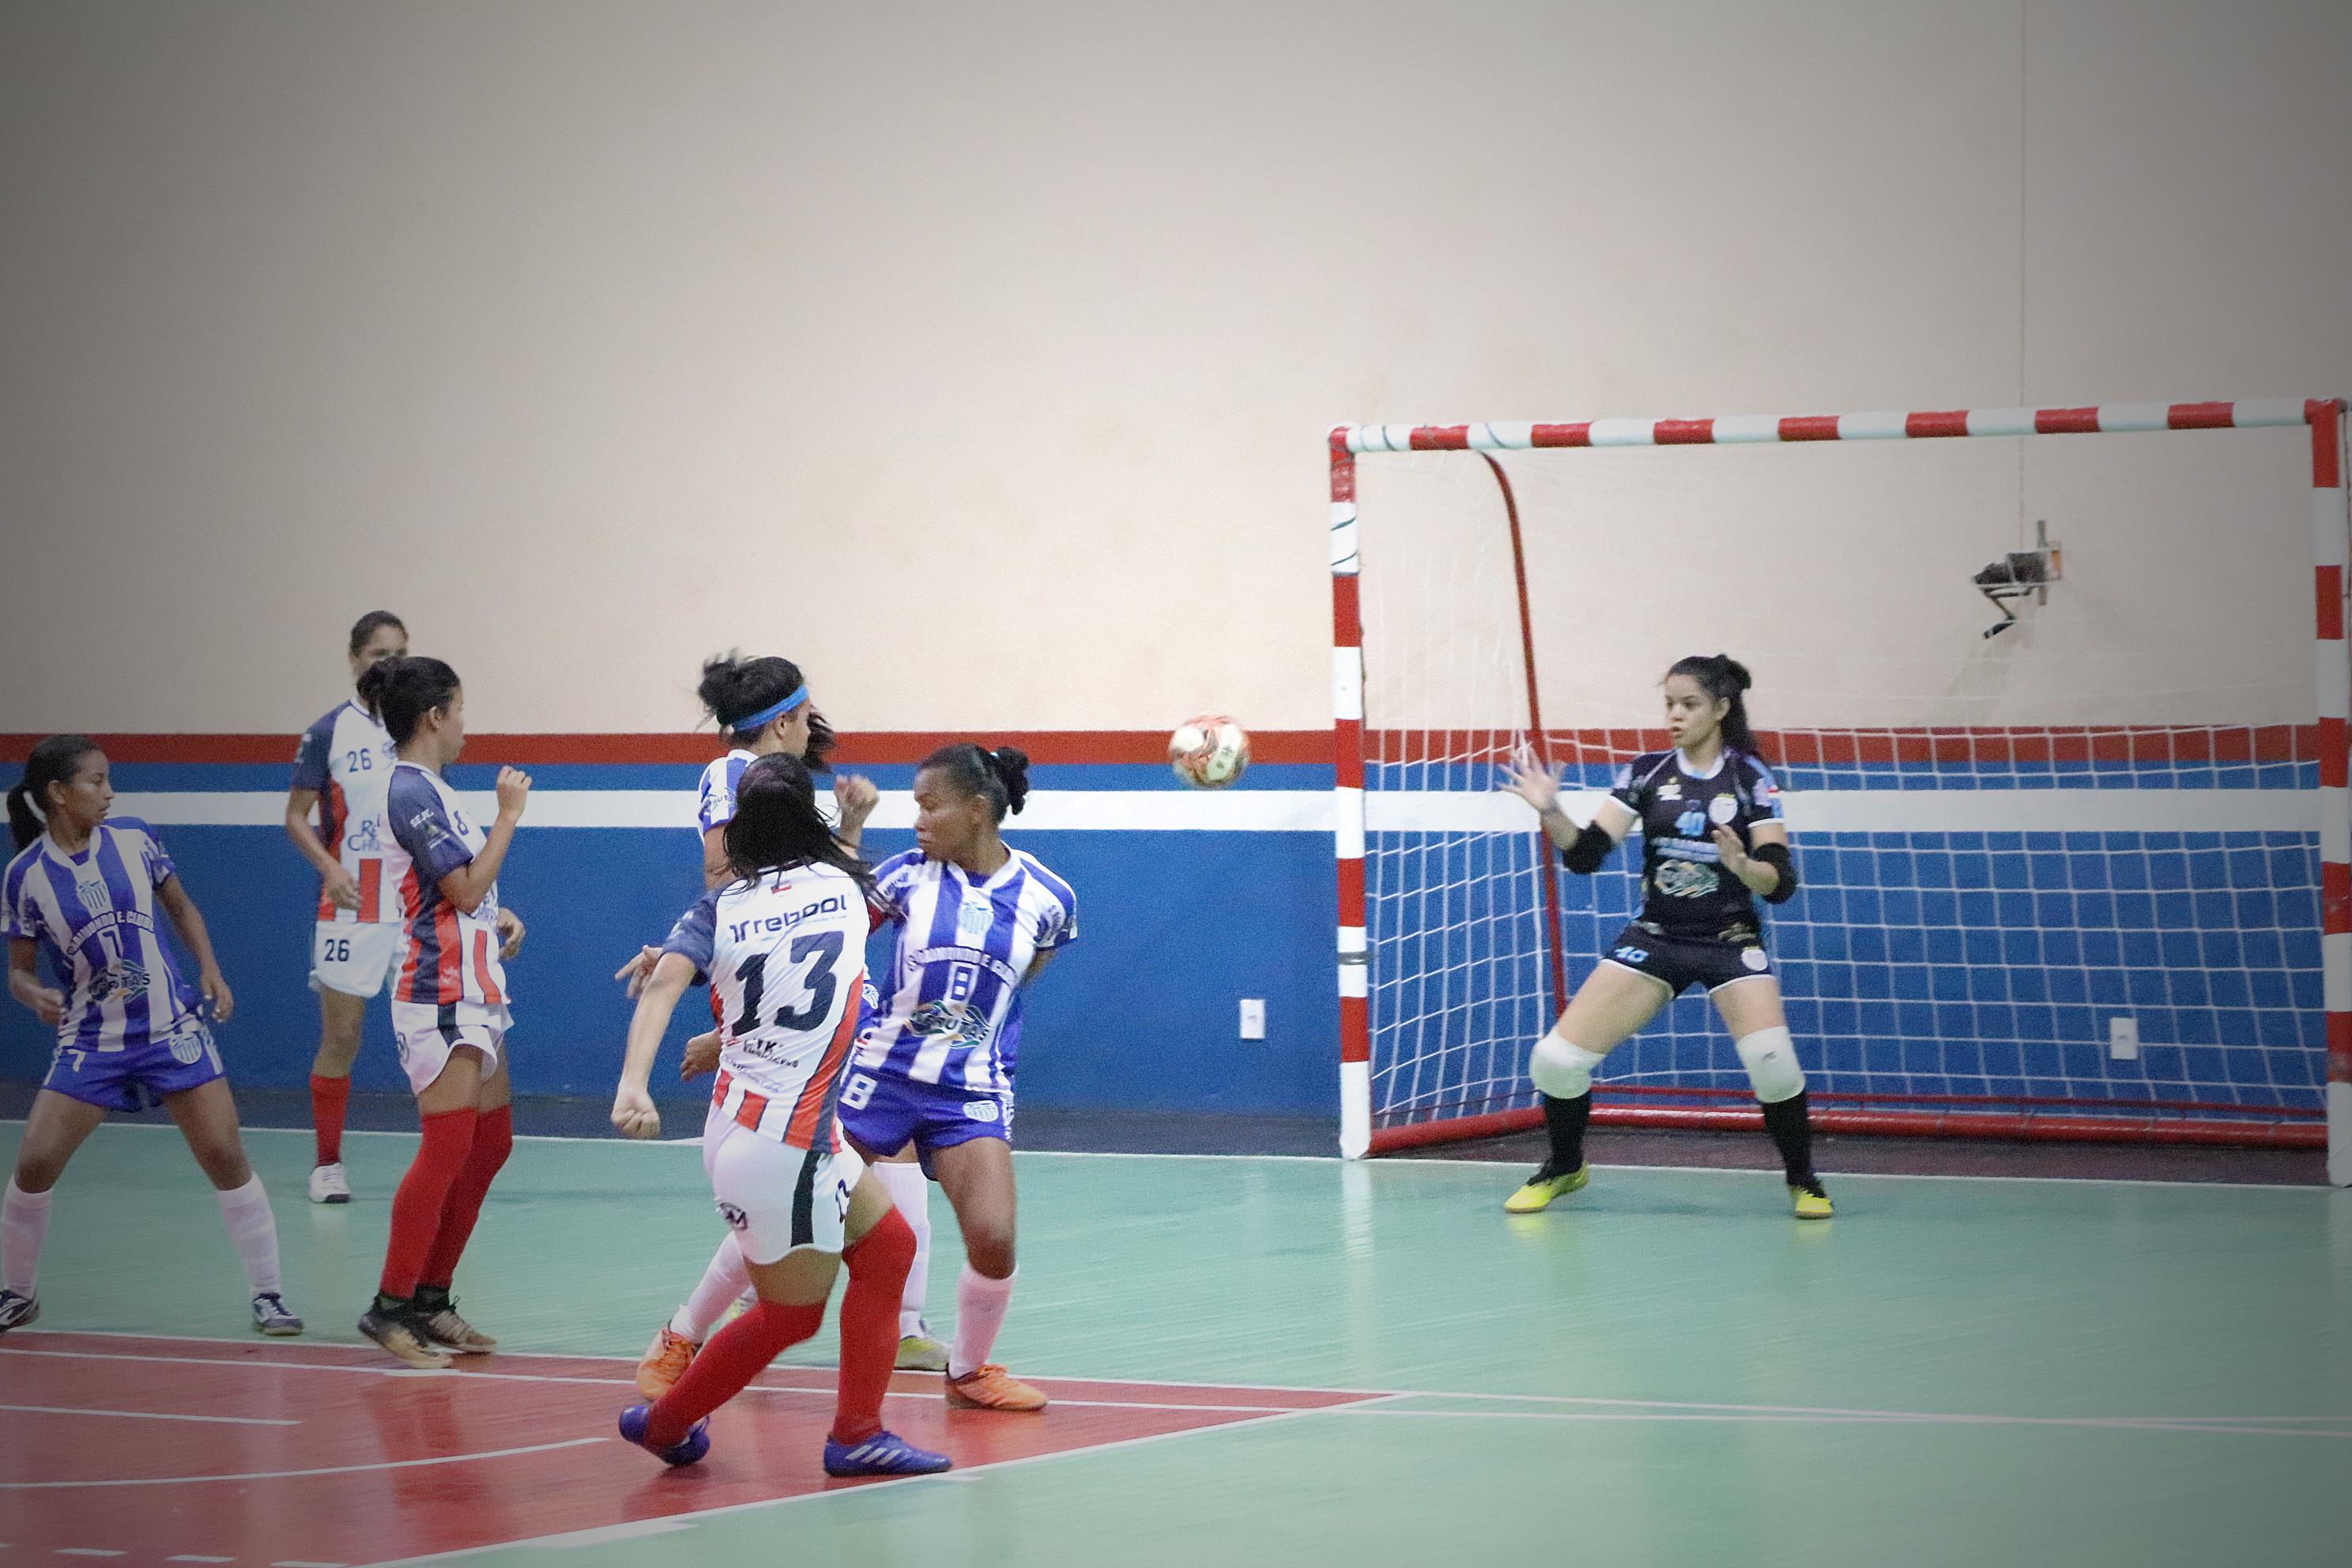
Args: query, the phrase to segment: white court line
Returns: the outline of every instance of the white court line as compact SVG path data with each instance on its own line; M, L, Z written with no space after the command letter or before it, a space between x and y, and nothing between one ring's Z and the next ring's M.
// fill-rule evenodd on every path
M2036 1417L1901 1412L1872 1413L1845 1412L1792 1413L1651 1409L1556 1411L1518 1411L1368 1409L1345 1405L1328 1407L1335 1413L1391 1418L1501 1420L1594 1423L1685 1423L1953 1426L2037 1426L2284 1436L2306 1438L2352 1439L2352 1430L2322 1430L2122 1418L2074 1417Z
M1826 1174L1841 1184L1900 1181L2017 1183L2193 1189L2213 1192L2294 1192L2326 1194L2333 1190L2324 1184L2211 1182L2180 1179L2050 1176L1964 1173L1832 1173ZM1073 1151L1015 1149L1016 1159L1066 1159L1255 1162L1330 1164L1358 1163L1336 1155ZM700 1138L644 1141L611 1136L516 1134L515 1142L600 1144L657 1148L699 1147ZM1593 1170L1631 1173L1653 1171L1743 1178L1774 1174L1766 1168L1594 1163ZM1428 1166L1507 1169L1515 1163L1477 1158L1415 1157L1360 1162L1369 1170ZM243 1134L275 1133L310 1139L314 1135L310 1129L247 1126L241 1128ZM346 1130L345 1137L418 1138L414 1131ZM178 1132L171 1122L109 1122L110 1128ZM23 1126L23 1119L0 1119L0 1126Z
M751 1510L777 1509L866 1494L880 1487L906 1487L977 1479L984 1473L1121 1450L1219 1432L1255 1429L1319 1413L1315 1410L1296 1410L1271 1415L963 1467L956 1470L933 1475L877 1478L859 1485L663 1515L671 1521L694 1521ZM377 1564L373 1568L408 1568L412 1564L440 1562L520 1548L539 1548L565 1542L567 1535L531 1538L398 1559Z
M583 1437L568 1440L468 1454L304 1469L231 1474L83 1480L0 1482L0 1490L85 1489L299 1479L457 1464L556 1450L619 1440L603 1437Z
M302 1424L295 1419L208 1415L7 1404L0 1404L0 1410L39 1414L113 1417L147 1420L270 1426L291 1426Z
M1263 1388L1267 1392L1345 1395L1349 1402L1299 1409L1284 1406L1171 1404L1137 1401L1055 1400L1070 1406L1265 1415L1316 1414L1328 1409L1360 1413L1405 1399L1597 1407L1613 1419L1700 1417L1969 1426L1972 1425L2111 1427L2352 1437L2352 1432L2284 1432L2273 1428L2291 1422L2352 1426L2352 1415L2239 1416L2215 1415L2041 1416L1962 1412L1935 1412L1440 1390L1353 1390L1244 1384L1196 1384L1156 1380L1135 1386ZM53 1358L131 1361L196 1365L404 1375L406 1368L100 1352L21 1350L10 1353ZM633 1385L633 1379L467 1371L445 1375L462 1378L604 1386ZM746 1393L832 1396L833 1389L752 1385ZM1513 1412L1396 1412L1402 1415L1513 1417ZM118 1333L109 1337L190 1340L212 1344L242 1342ZM1030 1373L1045 1382L1131 1382ZM943 1399L945 1394L892 1392L890 1398ZM627 1362L626 1357L570 1356L562 1359ZM555 1352L512 1352L552 1358ZM47 1335L74 1331L26 1331Z
M27 1349L11 1352L21 1356L152 1363L167 1364L337 1373L394 1377L417 1376L416 1369L301 1362L246 1361L107 1352L78 1352ZM1186 1404L1129 1400L1093 1400L1056 1397L1052 1403L1067 1407L1248 1414L1284 1414L1295 1408L1288 1405ZM467 1381L503 1381L596 1386L635 1387L635 1379L484 1371L433 1371L427 1374ZM743 1393L835 1398L835 1389L752 1384ZM886 1398L944 1401L945 1393L891 1390ZM292 1426L298 1422L250 1419L248 1424ZM1206 1387L1257 1387L1262 1385L1196 1384ZM572 1357L565 1359L626 1360L620 1357ZM60 1410L58 1414L121 1414ZM181 1417L184 1419L249 1420L246 1418ZM45 1407L0 1405L0 1409L29 1409ZM1097 1379L1063 1379L1052 1381L1102 1382ZM1323 1393L1339 1391L1295 1390L1287 1392ZM121 1334L125 1338L158 1337Z

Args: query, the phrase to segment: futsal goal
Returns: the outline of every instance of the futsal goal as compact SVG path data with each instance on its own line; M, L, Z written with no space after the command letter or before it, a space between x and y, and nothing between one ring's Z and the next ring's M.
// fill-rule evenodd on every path
M1524 744L1565 773L1570 815L1587 819L1619 764L1664 745L1658 682L1678 656L1728 651L1756 674L1749 710L1781 788L1802 882L1792 901L1764 912L1820 1127L1831 1131L2331 1147L2330 1180L2352 1185L2352 797L2347 797L2345 405L2322 399L1821 416L1341 426L1329 434L1342 1152L1351 1156L1538 1125L1525 1058L1639 901L1638 842L1590 879L1565 872L1522 802L1496 791L1501 763ZM1611 1057L1596 1080L1595 1122L1723 1129L1757 1120L1744 1071L1696 993Z

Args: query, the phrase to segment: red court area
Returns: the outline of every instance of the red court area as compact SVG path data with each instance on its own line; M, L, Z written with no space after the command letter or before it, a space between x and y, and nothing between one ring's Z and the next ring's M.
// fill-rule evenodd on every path
M449 1373L413 1373L364 1347L17 1331L0 1342L0 1538L10 1560L50 1561L59 1554L121 1563L364 1564L587 1531L614 1532L676 1516L886 1482L830 1480L819 1462L832 1408L831 1368L776 1367L712 1419L713 1452L700 1466L672 1471L615 1436L615 1414L635 1397L629 1362L520 1353L466 1358ZM949 1410L937 1375L899 1374L886 1406L886 1421L911 1441L950 1453L961 1469L1352 1403L1370 1395L1328 1392L1036 1379L1055 1402L1042 1415Z

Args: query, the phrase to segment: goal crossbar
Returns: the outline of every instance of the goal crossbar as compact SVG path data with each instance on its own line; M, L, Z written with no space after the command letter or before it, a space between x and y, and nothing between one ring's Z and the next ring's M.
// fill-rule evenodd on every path
M1333 701L1342 1154L1353 1158L1420 1141L1412 1128L1375 1130L1371 1104L1370 958L1366 898L1367 766L1356 462L1359 454L1718 446L2092 435L2307 426L2313 544L2322 971L2326 1047L2326 1124L2330 1182L2352 1186L2352 809L2351 666L2346 645L2347 525L2343 398L2305 398L1681 418L1337 426L1328 432L1329 556L1333 599ZM2011 1116L1957 1107L1937 1114L1824 1109L1816 1120L1853 1131L1959 1131L1979 1136L2142 1136L2138 1124L2021 1110ZM1753 1111L1644 1106L1596 1108L1595 1121L1637 1125L1744 1125ZM2198 1141L2305 1143L2306 1128L2247 1122L2238 1129L2209 1122L2183 1135ZM1494 1132L1533 1123L1532 1110L1480 1118Z

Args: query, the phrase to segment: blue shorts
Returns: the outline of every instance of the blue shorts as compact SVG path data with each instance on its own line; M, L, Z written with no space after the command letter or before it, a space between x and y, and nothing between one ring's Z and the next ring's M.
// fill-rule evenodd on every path
M917 1083L891 1075L852 1067L844 1073L837 1110L843 1129L856 1144L880 1157L890 1156L911 1142L926 1175L931 1174L934 1152L975 1139L991 1138L1009 1143L1013 1108L1010 1097L940 1085Z
M102 1051L61 1043L41 1087L109 1110L139 1111L159 1103L164 1097L195 1088L225 1076L225 1069L208 1027L194 1022L173 1037L119 1050Z

